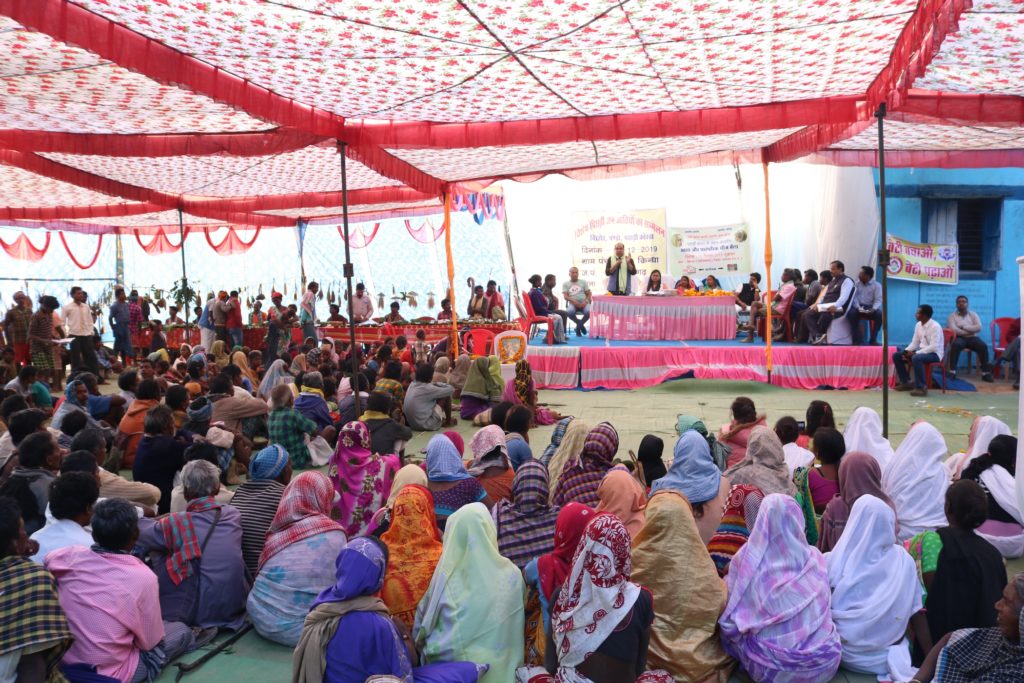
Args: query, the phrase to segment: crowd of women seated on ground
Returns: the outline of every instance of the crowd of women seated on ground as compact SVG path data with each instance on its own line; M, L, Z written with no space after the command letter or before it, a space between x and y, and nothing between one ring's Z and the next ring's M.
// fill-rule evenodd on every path
M6 398L0 408L13 452L0 492L0 681L60 672L70 680L151 681L170 660L250 621L262 637L294 649L293 680L347 683L374 680L510 682L725 681L736 670L758 681L827 681L842 667L896 681L1021 680L1024 669L1018 622L1024 611L1024 575L1008 582L1003 558L1024 556L1024 529L1014 491L1016 440L1007 426L991 416L975 421L967 452L950 456L943 435L926 421L915 422L896 449L884 438L877 413L859 407L840 433L828 402L812 401L803 420L781 415L771 426L749 397L734 400L729 421L716 430L694 415L679 415L670 455L657 435L645 436L634 459L611 423L558 415L538 404L526 362L501 390L488 360L463 363L462 396L479 394L479 429L468 440L454 430L433 435L419 464L404 456L391 392L405 391L400 376L364 397L361 419L339 420L334 389L308 370L312 349L289 367L260 373L192 351L183 385L147 377L124 391L144 409L140 436L97 420L90 408L90 378L73 377L52 425L20 395ZM296 408L295 393L328 402L324 424ZM312 470L315 437L328 441L326 471ZM549 444L530 443L531 427L556 420ZM133 441L132 482L106 469L127 456ZM431 379L450 384L455 370L439 362ZM368 373L345 379L352 392L369 388Z

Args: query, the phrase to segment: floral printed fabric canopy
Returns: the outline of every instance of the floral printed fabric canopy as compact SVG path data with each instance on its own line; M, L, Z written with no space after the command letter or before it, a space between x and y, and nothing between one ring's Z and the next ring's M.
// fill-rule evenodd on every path
M451 183L534 177L551 171L586 178L716 163L782 161L805 157L837 164L875 163L874 111L883 103L889 108L887 162L894 165L1020 165L1024 122L1024 0L889 0L273 0L0 0L0 128L0 218L8 223L101 233L134 227L150 233L177 222L177 208L192 228L229 224L268 228L328 219L341 213L339 142L346 146L349 202L354 214L415 215L438 210L442 191Z

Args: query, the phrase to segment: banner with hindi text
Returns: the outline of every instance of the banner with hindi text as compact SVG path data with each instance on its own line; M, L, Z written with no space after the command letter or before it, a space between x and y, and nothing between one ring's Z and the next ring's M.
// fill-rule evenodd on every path
M712 273L717 277L742 274L750 272L749 233L747 225L742 223L715 226L693 227L673 227L668 229L669 259L672 275L677 279L684 275L700 280Z
M573 263L579 270L579 276L588 282L595 293L602 291L609 280L605 273L606 260L614 254L615 243L621 242L625 245L626 253L632 257L637 270L637 276L645 283L651 271L656 270L667 273L665 256L666 242L665 226L666 214L664 209L617 211L580 211L572 213L573 239Z
M890 253L890 263L887 274L892 278L937 284L954 285L958 284L958 244L930 244L913 242L888 234L887 239L887 247Z

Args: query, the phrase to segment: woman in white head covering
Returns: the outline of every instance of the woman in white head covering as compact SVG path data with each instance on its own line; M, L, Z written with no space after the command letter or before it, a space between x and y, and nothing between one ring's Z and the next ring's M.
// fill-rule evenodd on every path
M889 468L884 471L882 481L883 489L895 505L899 524L899 540L904 541L922 532L936 529L946 525L946 517L944 509L945 495L949 480L943 461L948 451L941 433L929 423L921 421L914 424L897 450L894 459Z
M865 452L874 457L878 462L883 474L894 458L894 451L889 440L883 436L882 423L881 419L877 412L871 408L863 406L856 409L851 415L843 434L847 452Z
M912 617L922 610L922 596L914 561L896 540L894 512L889 505L869 493L857 499L843 534L833 550L825 555L829 582L832 592L831 605L832 617L841 638L843 667L853 671L884 676L886 680L905 681L913 678L909 645L904 634Z
M992 439L1001 435L1012 435L1012 431L1008 425L992 416L980 416L975 419L971 428L967 450L963 453L958 453L950 457L946 462L946 467L953 481L958 480L969 463L979 456L988 452L988 448Z

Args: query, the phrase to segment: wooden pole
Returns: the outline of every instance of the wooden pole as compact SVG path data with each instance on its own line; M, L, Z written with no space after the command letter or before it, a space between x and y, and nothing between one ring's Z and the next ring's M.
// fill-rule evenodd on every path
M769 299L766 303L766 320L765 324L767 381L770 385L773 367L772 348L773 335L772 330L772 286L771 271L773 260L773 251L771 233L769 176L768 161L762 160L764 184L765 223L765 236L764 255L766 270L766 285ZM756 329L751 333L756 335Z
M449 347L453 358L457 358L459 354L459 347L457 313L458 309L456 301L454 282L455 275L451 239L452 228L451 221L451 185L446 185L444 192L444 222L445 244L447 263L447 270L449 289L449 295L452 313L451 326L451 342Z

